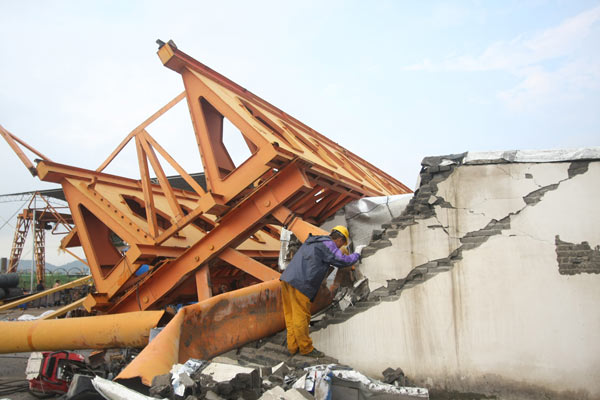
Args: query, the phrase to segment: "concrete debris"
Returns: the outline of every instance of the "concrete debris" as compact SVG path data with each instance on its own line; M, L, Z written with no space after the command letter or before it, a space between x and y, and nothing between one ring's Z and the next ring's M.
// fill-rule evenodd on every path
M404 373L401 368L391 369L393 368L388 368L382 372L384 377L382 382L388 384L393 384L397 386L408 386L408 381Z
M259 400L309 400L315 398L310 393L305 390L301 389L290 389L287 391L283 391L285 390L278 386L266 392L261 396Z
M92 383L97 392L101 394L105 399L112 400L152 400L153 398L142 394L134 390L128 388L118 383L96 376L93 378Z
M404 387L398 386L377 381L347 367L331 364L329 365L321 365L305 368L306 374L303 379L299 380L294 384L294 388L299 389L303 389L314 394L314 398L318 400L333 399L354 399L367 398L385 394L386 398L409 399L429 399L428 390L424 388Z
M364 278L354 283L353 287L349 288L340 288L336 294L334 301L338 300L339 308L343 311L349 307L355 305L355 304L368 296L369 292L368 280Z
M166 397L170 397L173 392L171 381L171 373L168 374L158 375L154 377L152 381L152 385L149 392L152 397L161 398Z
M260 400L279 400L285 397L285 391L279 386L277 386L265 392L260 398Z
M185 387L183 392L175 393L171 374L156 376L153 380L150 394L155 397L182 400L208 399L221 400L272 400L339 399L368 398L385 394L385 398L420 399L428 399L428 393L426 389L406 387L408 382L400 368L394 369L388 368L384 373L384 382L380 382L367 377L347 366L340 365L328 357L317 359L299 355L279 357L287 351L283 342L285 331L221 355L210 362L192 361L199 367L193 372L180 377L180 387ZM179 371L182 367L175 365L171 371ZM284 361L277 360L285 357Z
M65 395L64 400L103 400L104 398L95 388L92 381L93 377L85 375L75 374L70 384L69 389Z
M205 363L203 360L190 359L184 364L174 364L171 370L172 384L174 393L179 396L183 396L186 391L193 390L195 383L191 378L191 374L199 370Z

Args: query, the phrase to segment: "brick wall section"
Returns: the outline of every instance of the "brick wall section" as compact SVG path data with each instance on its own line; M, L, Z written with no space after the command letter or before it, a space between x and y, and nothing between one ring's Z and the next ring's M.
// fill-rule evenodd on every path
M559 273L563 275L572 275L584 273L600 273L600 245L592 249L587 241L577 244L561 241L559 235L555 235L555 241L557 258L559 269Z

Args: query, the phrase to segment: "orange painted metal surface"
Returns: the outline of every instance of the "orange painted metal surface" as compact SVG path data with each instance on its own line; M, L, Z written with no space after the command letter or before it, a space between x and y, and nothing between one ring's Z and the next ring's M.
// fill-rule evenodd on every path
M84 301L86 309L101 313L116 313L160 309L172 304L200 301L196 305L185 307L159 336L172 338L153 341L140 360L153 360L150 366L138 360L133 365L165 371L166 366L190 356L205 358L283 328L277 267L280 227L287 227L302 241L310 234L324 234L319 226L350 201L366 196L379 196L407 193L411 190L384 172L262 99L179 50L172 43L160 46L158 54L163 64L181 75L185 90L130 132L95 171L53 162L0 126L0 132L28 169L42 180L61 184L76 227L61 243L64 248L82 246L97 290ZM152 123L185 98L187 103L204 175L204 181L197 181L151 135ZM102 172L131 141L135 147L140 179L131 179ZM236 164L223 140L225 119L237 129L250 154L245 161ZM165 165L171 166L188 186L184 190L171 185L165 174ZM42 159L34 166L19 146L32 151ZM166 354L167 358L152 359L153 355Z
M0 332L2 332L2 339L0 343L0 353L27 352L45 350L103 349L126 347L144 347L148 341L150 329L156 327L164 313L163 311L151 311L126 314L47 320L0 322Z
M174 363L182 363L191 358L207 360L219 354L280 331L284 328L284 323L281 299L281 285L279 280L273 280L230 292L221 294L193 305L182 308L160 333L119 375L117 379L140 378L144 384L150 385L154 376L168 373ZM322 308L331 301L331 292L323 287L313 305L313 312Z

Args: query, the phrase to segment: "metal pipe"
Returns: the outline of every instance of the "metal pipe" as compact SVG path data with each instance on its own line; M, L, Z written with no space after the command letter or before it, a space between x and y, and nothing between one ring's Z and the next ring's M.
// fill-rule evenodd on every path
M0 332L2 332L2 339L0 343L0 353L67 350L82 349L102 349L126 347L144 347L148 342L150 329L156 327L165 311L145 311L121 314L73 318L46 320L0 322Z
M91 279L90 275L69 282L55 288L51 288L39 293L33 294L22 299L11 302L0 306L0 311L8 310L29 302L69 288L80 286L85 284Z
M217 355L250 342L273 334L285 328L281 299L281 284L279 280L273 280L218 295L181 309L177 314L140 354L118 375L116 379L141 378L142 382L149 386L154 376L168 373L173 364L185 362L188 358L209 359ZM332 292L326 288L322 288L312 305L312 312L316 312L330 303L333 296Z

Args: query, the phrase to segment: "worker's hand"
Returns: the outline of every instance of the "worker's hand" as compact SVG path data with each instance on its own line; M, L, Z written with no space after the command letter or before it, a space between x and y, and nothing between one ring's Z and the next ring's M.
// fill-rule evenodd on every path
M358 245L357 247L356 245L355 251L356 253L361 254L363 250L366 246L367 245Z

